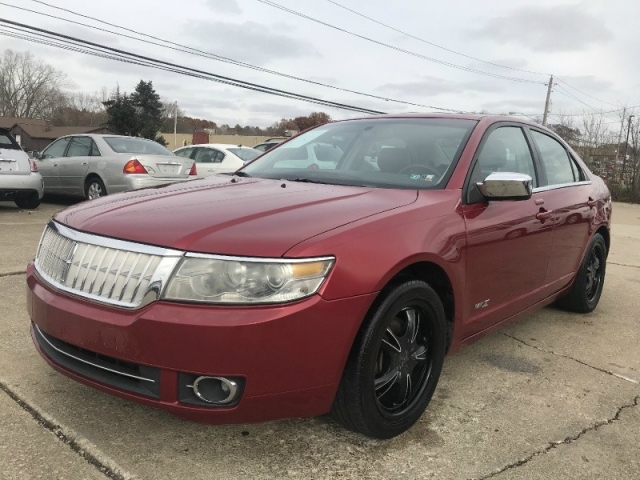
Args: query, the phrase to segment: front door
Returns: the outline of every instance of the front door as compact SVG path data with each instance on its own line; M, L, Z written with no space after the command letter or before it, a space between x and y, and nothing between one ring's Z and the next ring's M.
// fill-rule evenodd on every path
M92 153L92 146L93 142L90 137L79 136L71 138L65 157L60 160L60 172L61 188L67 193L84 195L84 179L89 167L90 158Z
M60 163L64 155L70 141L70 137L65 137L55 141L51 144L43 151L40 159L37 165L44 182L45 193L58 193L61 191L60 170Z
M521 126L504 125L489 131L478 150L467 196L470 203L463 206L463 215L466 223L467 239L465 302L464 309L464 336L473 335L518 312L544 298L544 286L553 237L553 223L545 207L541 205L539 193L527 200L487 201L471 194L477 182L482 182L490 173L497 172L525 173L533 178L535 188L538 180L531 149Z

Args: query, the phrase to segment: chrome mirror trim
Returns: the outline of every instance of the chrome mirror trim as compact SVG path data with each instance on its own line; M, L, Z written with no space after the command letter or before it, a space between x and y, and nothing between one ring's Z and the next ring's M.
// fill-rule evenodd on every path
M511 172L495 172L488 175L484 181L477 184L478 189L487 200L525 200L531 198L533 191L533 180L529 175Z

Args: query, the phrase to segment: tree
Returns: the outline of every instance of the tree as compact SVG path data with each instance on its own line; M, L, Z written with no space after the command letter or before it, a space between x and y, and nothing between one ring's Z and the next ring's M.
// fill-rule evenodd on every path
M104 103L108 117L107 124L110 128L121 135L138 136L139 132L139 123L137 117L137 113L130 96L125 93L121 94L118 86L111 98Z
M145 82L141 80L132 94L120 94L119 85L109 101L104 102L108 117L107 125L115 131L123 135L138 136L156 141L166 146L166 141L158 134L164 121L163 106L160 97L153 88L151 81Z
M0 116L48 119L52 117L55 111L66 105L67 101L66 97L62 90L66 80L65 75L48 64L36 59L30 52L17 52L7 49L0 58Z
M323 112L312 112L309 116L305 117L298 117L292 120L296 126L298 131L302 131L320 125L322 125L331 121L331 117L327 114Z
M146 82L141 80L136 87L134 92L130 97L131 102L136 111L136 119L139 135L146 139L156 140L159 136L158 134L163 123L163 105L158 94L155 91L151 81Z

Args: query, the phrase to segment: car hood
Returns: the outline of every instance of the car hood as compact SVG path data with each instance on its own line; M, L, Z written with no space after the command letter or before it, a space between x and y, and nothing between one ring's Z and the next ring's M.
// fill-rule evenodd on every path
M74 206L57 214L54 219L74 229L99 235L165 247L196 252L244 256L279 257L296 244L312 237L366 217L413 203L417 198L417 191L326 185L252 178L234 178L219 176L156 188L146 189L104 197Z

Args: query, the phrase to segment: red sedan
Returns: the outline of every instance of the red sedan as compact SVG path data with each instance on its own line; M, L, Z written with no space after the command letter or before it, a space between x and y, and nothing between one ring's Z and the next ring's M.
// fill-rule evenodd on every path
M347 427L372 437L388 438L404 432L419 419L434 393L445 355L512 319L552 303L581 314L595 309L602 291L610 239L611 199L606 187L559 137L539 125L506 118L459 115L380 116L319 126L279 145L231 176L221 176L115 195L72 207L56 215L45 230L35 260L28 265L28 302L34 346L53 368L81 382L120 397L159 407L183 418L212 423L253 422L330 413Z

